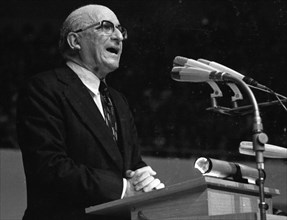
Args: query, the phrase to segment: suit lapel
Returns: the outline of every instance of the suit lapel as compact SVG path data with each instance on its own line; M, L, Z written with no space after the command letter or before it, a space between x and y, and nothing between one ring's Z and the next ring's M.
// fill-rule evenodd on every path
M126 105L122 100L124 99L120 99L116 97L118 97L118 94L112 89L109 90L112 97L113 104L114 104L117 116L120 127L118 136L121 137L121 146L123 154L123 157L125 161L124 166L125 166L125 170L127 170L128 162L129 161L131 156L130 153L133 151L130 149L130 145L128 141L129 139L130 141L128 132L131 132L128 126L129 121L128 123L129 117L128 119L127 112L124 110Z
M64 94L71 105L77 113L79 117L82 121L87 127L98 139L102 144L102 145L113 160L121 170L123 166L123 160L116 143L114 141L111 133L105 123L101 114L88 91L88 90L85 86L73 71L67 67L68 68L58 69L56 71L59 80L60 80L66 84L66 89L64 90Z

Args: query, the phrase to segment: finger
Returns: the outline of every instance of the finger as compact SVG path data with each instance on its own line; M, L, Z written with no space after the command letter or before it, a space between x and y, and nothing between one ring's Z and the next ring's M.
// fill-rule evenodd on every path
M126 173L126 177L128 178L132 178L134 176L135 172L131 170L127 170Z
M156 173L150 166L146 166L141 168L140 168L135 171L137 175L138 174L139 174L143 172L149 172L151 176L152 175L156 175Z
M152 189L156 187L160 184L160 180L158 179L154 179L152 182L145 187L143 189L144 192L148 192L154 190Z
M135 190L137 191L141 190L146 187L154 181L154 177L153 176L149 176L142 181L135 185Z
M138 175L136 173L133 178L134 179L133 184L136 185L140 182L144 181L144 180L150 176L151 176L149 172L144 172Z
M161 183L155 187L153 188L157 190L165 188L165 185L162 183Z
M141 193L141 191L136 191L134 186L132 185L131 180L132 179L128 179L127 181L127 185L126 190L124 196L124 197L128 197L136 195Z

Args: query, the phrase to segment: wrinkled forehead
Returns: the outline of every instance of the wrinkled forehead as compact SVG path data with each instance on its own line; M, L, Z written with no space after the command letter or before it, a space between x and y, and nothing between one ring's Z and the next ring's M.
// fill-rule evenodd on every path
M86 10L88 10L87 13L92 22L101 22L102 20L106 20L110 21L116 25L120 24L119 23L119 22L115 13L108 8L104 6L97 5L92 7L91 7Z

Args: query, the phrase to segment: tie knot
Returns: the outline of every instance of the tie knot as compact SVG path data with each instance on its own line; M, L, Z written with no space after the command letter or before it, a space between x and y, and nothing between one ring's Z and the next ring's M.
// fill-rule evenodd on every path
M100 93L103 94L107 94L108 93L108 89L106 83L102 81L100 81L99 90Z

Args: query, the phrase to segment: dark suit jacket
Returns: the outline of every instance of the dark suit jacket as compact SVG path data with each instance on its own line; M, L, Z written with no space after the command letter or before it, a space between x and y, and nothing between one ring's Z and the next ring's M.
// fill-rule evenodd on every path
M31 79L20 93L18 105L18 116L17 127L19 142L22 153L27 185L27 208L24 219L85 219L83 208L121 198L124 174L127 169L136 169L146 165L141 159L134 122L126 100L121 94L110 88L110 91L117 115L118 123L120 129L118 144L114 142L111 132L107 127L102 116L87 89L74 72L67 67L63 67L37 75Z

